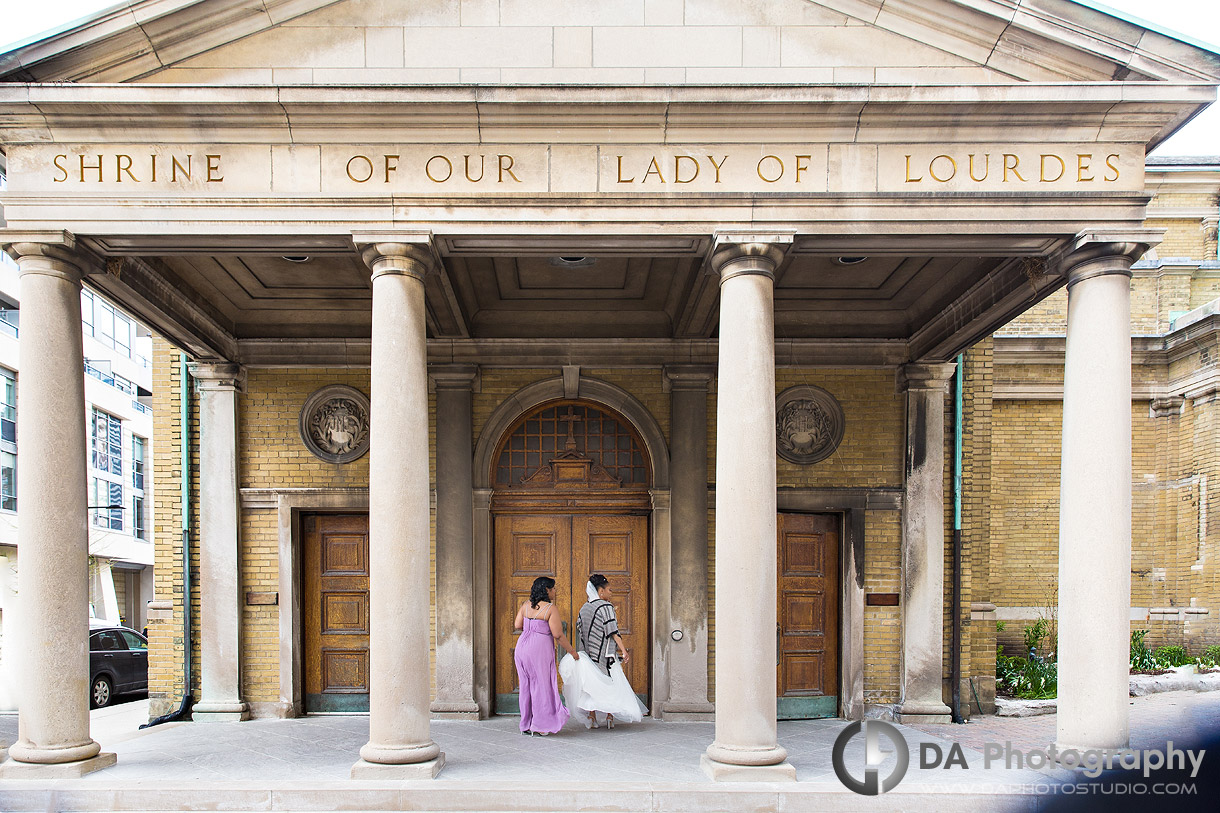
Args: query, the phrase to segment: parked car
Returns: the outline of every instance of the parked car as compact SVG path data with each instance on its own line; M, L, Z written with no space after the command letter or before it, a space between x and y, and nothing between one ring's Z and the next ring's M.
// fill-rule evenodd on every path
M110 705L118 694L148 689L147 639L138 632L121 626L96 626L96 622L91 622L90 639L90 706L95 709Z

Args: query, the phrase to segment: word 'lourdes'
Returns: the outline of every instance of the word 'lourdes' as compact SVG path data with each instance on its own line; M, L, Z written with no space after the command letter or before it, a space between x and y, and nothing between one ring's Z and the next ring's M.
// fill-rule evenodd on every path
M1068 171L1068 162L1055 153L1044 153L1039 155L1038 172L1038 182L1052 183L1061 180ZM928 162L926 172L935 182L946 183L957 177L960 159L948 154L941 154L934 157ZM976 169L976 153L966 155L967 171L971 181L981 183L987 179L991 169L991 153L984 153L978 161L981 166ZM1094 167L1094 156L1090 153L1076 153L1075 158L1076 182L1088 182L1097 180ZM1010 182L1010 174L1022 183L1030 180L1022 175L1019 155L1004 153L1001 158L1002 182ZM1116 182L1120 176L1119 168L1112 163L1120 155L1111 153L1105 157L1106 170L1100 180L1104 182ZM912 155L906 154L906 183L921 183L924 179L922 174L912 177Z

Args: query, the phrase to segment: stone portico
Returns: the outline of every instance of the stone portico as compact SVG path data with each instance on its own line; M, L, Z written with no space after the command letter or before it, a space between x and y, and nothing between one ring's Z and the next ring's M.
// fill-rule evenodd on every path
M713 779L793 779L775 729L779 715L862 717L868 708L909 723L947 721L951 713L946 647L946 397L959 354L1059 288L1069 287L1060 541L1061 744L1096 748L1125 745L1131 494L1129 267L1160 235L1145 228L1144 153L1214 98L1218 56L1064 0L1043 0L1003 18L947 2L962 24L952 31L866 3L775 1L753 12L708 0L635 4L453 3L378 13L364 1L269 3L257 19L224 2L150 2L0 57L0 137L8 170L1 240L22 268L24 318L40 348L22 359L20 399L64 420L22 423L23 491L60 499L22 498L22 612L49 622L31 634L21 736L0 776L48 765L104 767L83 715L86 641L81 443L64 442L81 408L78 292L82 282L112 298L164 337L159 364L190 358L191 404L162 389L158 447L198 452L190 489L199 592L182 596L179 471L157 468L158 617L152 624L155 698L168 707L181 697L183 647L197 651L195 721L367 709L370 729L353 777L435 777L446 761L428 730L433 715L483 717L515 709L503 612L533 575L556 574L564 604L577 606L590 568L617 574L636 659L632 683L658 718L716 721L702 764ZM319 450L301 406L326 385L348 389ZM183 612L198 612L197 638L181 640ZM368 456L344 457L359 431L368 434ZM777 398L797 405L777 436Z

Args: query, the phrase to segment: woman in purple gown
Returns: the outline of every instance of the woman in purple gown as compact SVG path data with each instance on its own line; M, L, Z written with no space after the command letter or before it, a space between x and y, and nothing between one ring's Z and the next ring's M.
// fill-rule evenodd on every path
M556 590L554 578L538 577L532 584L530 599L522 604L515 618L514 627L523 631L516 644L514 656L519 682L520 728L523 734L546 735L560 731L569 717L569 711L561 702L557 686L555 648L555 640L575 659L579 659L579 654L571 645L562 630L559 611L554 602Z

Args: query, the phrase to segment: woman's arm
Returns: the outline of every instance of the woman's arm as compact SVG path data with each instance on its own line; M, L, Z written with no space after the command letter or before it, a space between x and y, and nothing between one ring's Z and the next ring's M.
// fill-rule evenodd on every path
M616 643L620 654L620 657L623 663L627 663L630 658L630 654L626 647L620 634L614 633L612 637Z
M523 602L516 615L514 622L514 629L520 630L523 629L524 613L527 602Z
M553 603L549 608L549 613L546 619L550 628L553 637L568 654L572 655L575 660L579 660L579 654L572 646L563 632L561 623L559 619L560 615L555 605Z

